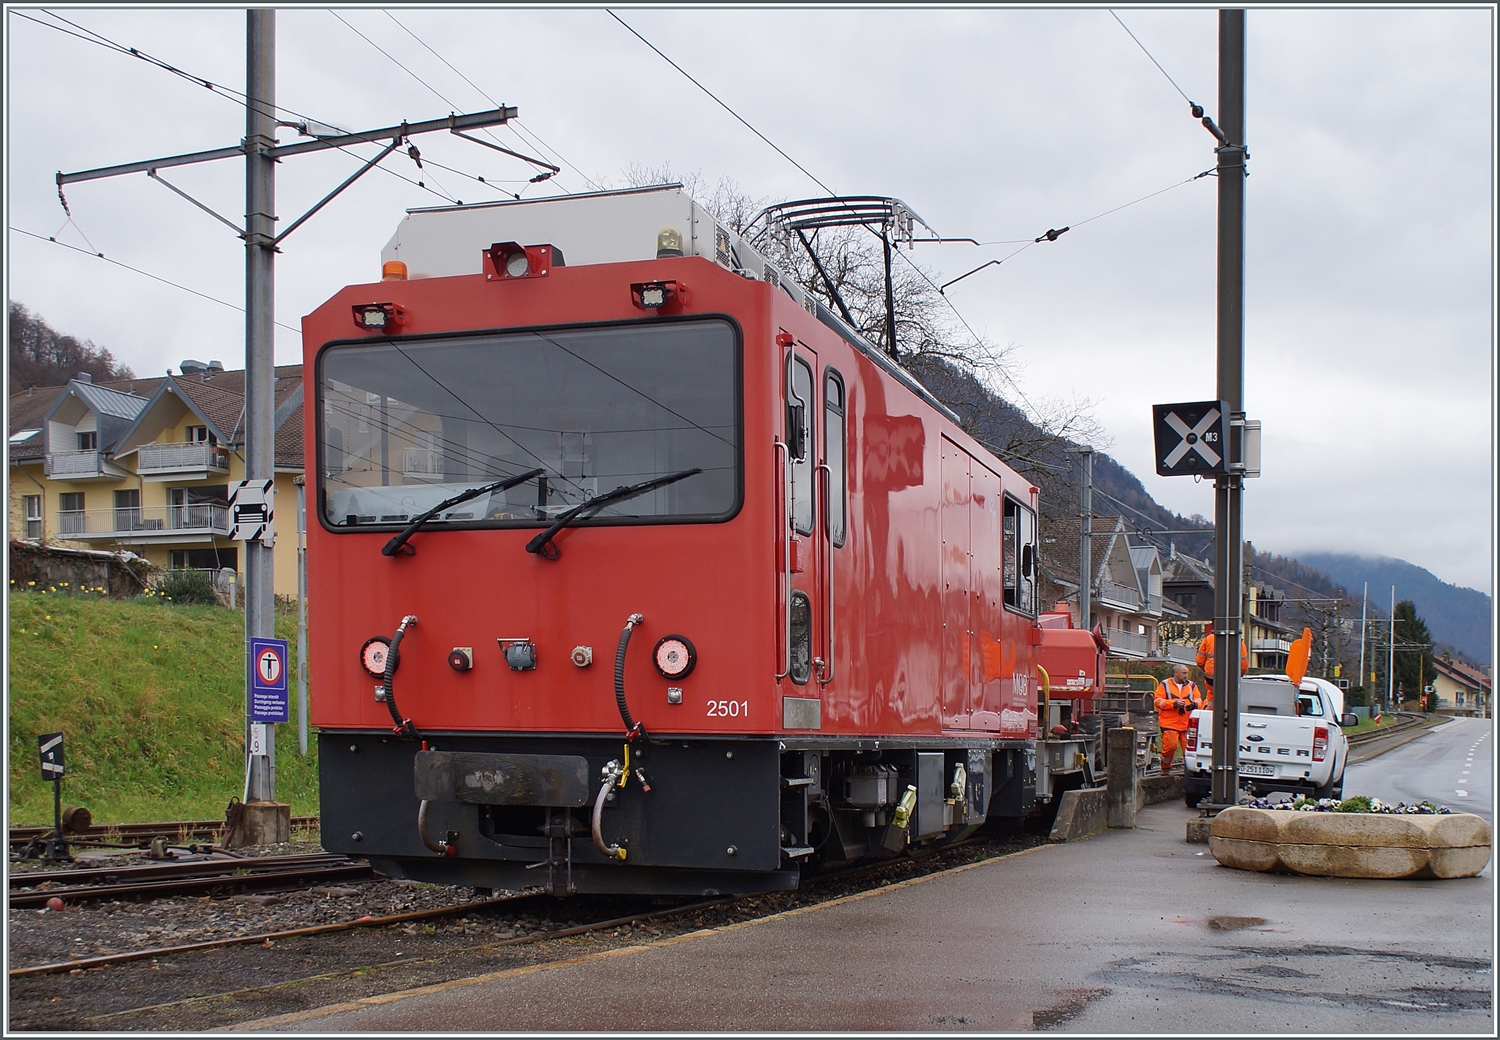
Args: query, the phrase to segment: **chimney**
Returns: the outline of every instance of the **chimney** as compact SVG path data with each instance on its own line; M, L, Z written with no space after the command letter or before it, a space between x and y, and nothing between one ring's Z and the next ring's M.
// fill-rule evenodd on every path
M212 360L207 363L207 368L210 373L215 375L221 373L225 370L222 362L217 360Z
M92 375L86 372L80 372L76 374L75 379L81 382L92 383Z
M207 365L203 362L191 359L185 359L179 363L179 370L184 377L191 374L201 374L207 370Z

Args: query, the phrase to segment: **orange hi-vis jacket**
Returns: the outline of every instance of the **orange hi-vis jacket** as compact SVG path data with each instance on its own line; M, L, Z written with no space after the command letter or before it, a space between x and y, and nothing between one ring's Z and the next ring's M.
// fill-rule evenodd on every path
M1162 681L1156 689L1154 705L1158 713L1159 727L1164 730L1186 731L1189 727L1191 712L1201 706L1201 698L1195 683L1190 680L1180 686L1170 678ZM1173 700L1180 700L1188 702L1190 706L1184 711L1179 712Z
M1196 660L1198 666L1204 673L1209 682L1212 683L1215 664L1214 643L1214 636L1211 631L1199 644ZM1241 639L1240 643L1241 659L1240 674L1245 674L1248 669L1248 653L1245 640Z

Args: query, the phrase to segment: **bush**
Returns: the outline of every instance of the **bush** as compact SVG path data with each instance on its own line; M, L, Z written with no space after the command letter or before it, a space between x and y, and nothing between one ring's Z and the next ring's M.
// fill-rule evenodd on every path
M186 604L217 605L217 596L211 576L207 572L199 570L179 570L170 572L155 586L158 595L174 603Z
M1334 811L1349 813L1366 813L1371 811L1371 801L1370 796L1356 795L1341 802Z

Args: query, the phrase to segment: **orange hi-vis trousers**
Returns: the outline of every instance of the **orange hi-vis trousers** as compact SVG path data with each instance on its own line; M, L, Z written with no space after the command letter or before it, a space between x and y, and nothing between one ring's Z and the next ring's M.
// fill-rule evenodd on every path
M1179 748L1183 749L1185 757L1184 739L1185 731L1164 728L1160 730L1161 754L1161 765L1163 770L1167 769L1172 763Z

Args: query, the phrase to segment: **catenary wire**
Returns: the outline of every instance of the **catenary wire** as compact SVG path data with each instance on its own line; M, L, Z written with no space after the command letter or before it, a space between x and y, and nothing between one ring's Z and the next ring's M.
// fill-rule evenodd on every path
M95 257L122 268L192 294L209 301L243 312L243 307L207 294L163 277L132 266L106 256L101 252L92 252L70 244L59 241L54 237L43 236L14 226L8 226L9 230L38 240L48 242L82 254ZM301 330L276 320L275 324L300 336Z
M506 122L507 128L530 147L538 147L545 154L549 152L576 173L594 190L604 190L600 186L528 128L522 127L520 118ZM477 84L386 9L386 16L477 92L491 105L498 108L500 104ZM571 193L559 182L558 187L566 193ZM495 137L488 128L484 128L488 136ZM533 139L529 142L526 135Z
M249 108L248 95L181 69L136 48L126 46L50 11L43 12L81 31L75 32L40 20L16 11L10 12L39 25L121 54L139 59L191 82L208 88L217 95L245 108ZM460 202L453 196L380 165L379 171L434 194L451 204ZM347 134L355 133L336 124L281 105L274 105L274 110L303 120L320 123ZM481 183L490 184L490 180L435 163L430 164ZM364 161L358 154L349 150L349 146L336 146L338 150ZM368 143L378 143L381 139L372 139Z
M830 195L837 195L831 188L752 125L716 95L620 17L612 10L606 9L606 13L707 95L738 121ZM950 310L973 339L977 346L984 342L953 303L939 292ZM935 291L939 288L922 269L898 249L894 251L913 271ZM1001 370L1001 374L1014 389L1025 406L1034 414L1039 414L1020 387L1009 374Z
M1112 8L1109 12L1132 39L1177 91L1191 106L1196 104L1180 87L1170 75L1123 21Z

